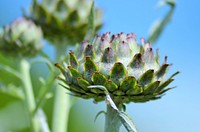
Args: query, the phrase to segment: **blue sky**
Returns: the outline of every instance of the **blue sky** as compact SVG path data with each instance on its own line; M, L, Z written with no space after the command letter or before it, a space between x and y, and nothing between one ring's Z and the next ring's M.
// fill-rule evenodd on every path
M177 6L172 20L163 33L158 41L154 46L154 48L159 48L162 59L166 55L168 55L168 62L174 63L169 72L170 74L178 70L182 73L175 77L175 80L171 86L178 86L173 90L169 91L161 100L151 102L143 104L134 104L132 103L127 105L127 112L134 120L140 132L200 132L200 84L199 86L200 78L200 73L199 69L200 65L200 41L199 43L200 35L200 13L199 15L200 4L200 0L177 0ZM110 1L102 0L96 0L96 5L100 6L103 10L104 16L104 26L100 33L108 31L115 33L122 32L128 33L132 32L136 33L138 38L143 37L147 38L150 27L155 20L162 18L169 9L168 7L156 8L157 0L108 0ZM27 8L31 0L7 0L5 1L0 1L0 24L2 25L7 23L21 15L20 9L23 7ZM104 103L100 103L100 105L93 104L91 100L87 101L80 100L77 104L87 105L91 107L95 107L95 113L105 108ZM90 110L86 108L87 109L83 111Z

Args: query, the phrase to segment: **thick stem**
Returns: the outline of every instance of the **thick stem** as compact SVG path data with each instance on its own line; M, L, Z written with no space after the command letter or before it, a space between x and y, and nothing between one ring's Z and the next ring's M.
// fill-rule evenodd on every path
M25 102L26 108L28 111L29 117L29 121L31 129L31 132L39 132L40 130L40 126L38 121L35 114L34 116L33 113L33 112L36 106L35 101L34 95L31 82L30 73L30 66L28 62L24 59L21 59L20 62L20 66L21 78L23 86L23 89L25 97Z
M120 119L119 121L118 115L114 109L112 108L110 107L112 106L107 105L107 109L106 116L105 121L106 119L105 124L105 132L119 132L121 124Z
M54 102L53 121L52 127L52 132L67 132L68 119L70 108L70 99L69 95L66 94L66 90L60 86L58 81L54 82L56 83L55 95ZM56 59L55 57L56 62L59 62L62 56L65 55L66 47L64 44L59 44L61 45L56 46Z

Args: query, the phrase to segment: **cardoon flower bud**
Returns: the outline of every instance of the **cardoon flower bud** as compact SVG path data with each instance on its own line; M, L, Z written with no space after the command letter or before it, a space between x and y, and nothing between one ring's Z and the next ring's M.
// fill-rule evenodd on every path
M43 37L41 29L37 26L31 21L24 18L19 18L15 20L11 23L12 24L6 26L1 29L0 34L0 51L8 55L28 57L36 55L38 51L42 48L42 39Z
M92 2L92 0L43 0L40 2L37 0L33 0L30 17L35 23L41 26L44 33L44 37L48 39L49 41L57 44L65 42L65 43L73 45L82 40L86 34L87 33L89 24L88 23L88 16L89 18ZM99 9L95 8L95 20L94 24L96 32L101 26L101 13Z
M92 43L84 41L77 51L79 52L73 53L71 50L69 54L69 59L66 67L56 64L56 67L58 67L64 76L66 78L60 78L63 82L67 84L67 89L72 92L74 96L76 96L87 99L93 98L97 102L104 100L105 94L99 89L91 89L87 87L94 85L101 85L105 87L111 96L114 102L120 104L134 102L146 102L151 100L155 100L161 98L163 94L167 91L171 89L167 86L174 80L173 77L180 72L177 72L170 76L172 77L166 78L165 76L170 65L167 62L166 56L164 63L160 65L158 54L154 55L153 49L150 44L141 39L141 45L139 45L134 34L125 34L123 33L115 34L110 38L110 33L106 33L101 36L97 35Z

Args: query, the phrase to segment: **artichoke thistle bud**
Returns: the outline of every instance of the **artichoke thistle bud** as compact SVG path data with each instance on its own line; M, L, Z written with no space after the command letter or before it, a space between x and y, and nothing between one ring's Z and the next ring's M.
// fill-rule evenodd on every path
M10 24L2 28L0 35L0 51L8 55L14 56L18 56L29 57L36 55L38 51L42 48L42 40L43 36L40 27L36 26L33 22L24 18L19 18L15 20Z
M140 102L146 102L152 100L158 99L167 91L171 89L167 86L174 80L173 77L180 72L177 72L168 78L163 77L165 76L170 65L167 62L165 56L164 64L160 64L158 52L155 57L153 51L153 50L150 44L141 39L141 46L137 43L135 34L127 34L123 33L115 34L110 37L109 31L101 36L96 35L93 42L86 42L84 41L75 54L70 50L68 64L68 68L64 68L62 65L57 66L61 71L65 78L61 80L68 85L68 89L76 96L87 99L92 98L97 102L104 100L105 96L101 90L97 89L91 89L87 86L97 85L101 85L107 88L108 92L112 97L114 101L119 103Z
M41 26L44 33L44 37L52 43L55 44L65 43L73 45L83 40L84 37L88 31L89 24L88 23L88 16L89 18L92 2L92 0L40 0L42 1L37 0L33 0L33 2L31 8L30 16L29 18L31 19L37 24ZM102 25L101 20L101 13L99 9L95 8L94 11L95 11L95 15L94 28L96 32L101 26Z

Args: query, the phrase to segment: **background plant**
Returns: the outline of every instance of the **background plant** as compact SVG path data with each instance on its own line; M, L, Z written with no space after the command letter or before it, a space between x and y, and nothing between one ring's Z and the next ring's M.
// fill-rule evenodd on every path
M192 59L198 57L198 48L193 48L198 46L195 38L198 38L198 28L197 23L199 19L198 14L196 14L198 7L198 1L186 2L178 1L178 6L176 9L175 18L172 22L159 40L159 48L163 54L167 53L174 58L171 57L170 62L174 62L175 64L173 68L179 67L182 72L184 68L184 73L181 78L176 84L181 88L176 89L169 94L160 101L153 103L148 103L144 105L135 104L129 105L127 111L136 121L140 128L144 131L147 129L150 130L157 131L161 130L163 131L167 130L176 131L182 130L182 126L187 123L188 126L193 126L195 127L190 127L191 129L198 130L194 125L199 121L194 121L200 119L193 117L198 117L197 110L198 94L197 85L193 81L197 81L198 78L194 77L192 81L188 81L188 76L195 76L199 73L194 70L186 70L186 67L192 67L192 69L197 69L198 61ZM154 11L151 7L156 4L153 2L145 1L148 3L137 2L132 5L128 3L119 4L117 1L115 7L121 9L120 7L128 7L132 6L136 9L135 5L142 5L145 10L140 11L132 13L134 20L129 20L130 16L125 17L124 14L131 10L128 8L119 11L118 14L123 14L122 21L114 21L117 25L121 24L120 27L115 25L109 16L113 9L106 7L111 4L112 0L106 4L98 2L105 7L107 14L105 14L106 21L107 21L103 31L111 31L111 27L114 30L111 32L120 32L123 26L125 32L130 32L130 27L127 30L126 26L131 25L133 29L131 31L135 31L138 36L147 36L146 32L150 24L154 19L159 17L166 13L167 7L155 10ZM103 106L102 104L98 105L92 105L90 100L86 105L86 101L79 101L78 104L81 105L85 104L81 112L85 112L90 111L90 107L87 105L91 106L95 114L89 114L87 119L93 119L95 115ZM12 106L8 105L2 105L8 103L8 99L13 101L14 99L1 94L1 102L1 115L2 119L6 120L8 116L4 110L8 113L9 109L4 109ZM176 117L181 121L177 122L173 122L172 117ZM11 21L10 20L2 19L1 20L5 24ZM15 109L20 109L19 104L14 103ZM0 10L1 16L5 16L5 11ZM151 10L153 16L149 17L144 17L148 15ZM6 15L10 17L9 13L13 11L8 9ZM183 56L186 51L190 52L187 57ZM75 108L80 109L80 107L76 104L73 108L76 112ZM154 124L158 119L160 123L160 127L156 124ZM101 122L103 117L99 116L101 117L97 121L97 123ZM183 113L185 114L184 118L187 118L187 122L183 120ZM49 50L44 50L48 52L52 51L50 47ZM39 68L46 67L40 64ZM188 12L184 12L187 6ZM12 110L9 114L15 113ZM189 106L185 110L185 105ZM14 7L16 12L19 10ZM193 46L188 45L192 42ZM157 115L156 118L151 115ZM34 68L38 67L38 65L35 65ZM6 3L2 4L6 7ZM135 21L136 18L140 22ZM177 43L181 43L182 47ZM166 119L164 115L168 115ZM187 63L184 62L194 62L185 64ZM192 90L187 88L192 87ZM13 123L12 127L16 126ZM114 15L112 19L116 18ZM131 106L135 106L132 109ZM80 112L75 115L79 115ZM146 127L144 129L144 123ZM163 127L167 128L163 130ZM141 15L136 15L136 13ZM138 25L143 25L142 27ZM75 112L73 110L72 114ZM83 119L85 117L82 115ZM93 124L93 121L90 122ZM196 66L193 64L197 64ZM170 120L169 122L166 120ZM187 98L192 97L194 98ZM74 120L73 118L70 119ZM187 128L183 129L186 130Z

